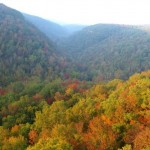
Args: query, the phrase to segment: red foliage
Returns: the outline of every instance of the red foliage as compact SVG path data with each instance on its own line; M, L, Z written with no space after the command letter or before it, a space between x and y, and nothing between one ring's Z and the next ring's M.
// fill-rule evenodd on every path
M67 79L71 78L70 77L70 76L67 72L65 75L64 73L64 78Z
M46 100L49 105L53 103L54 100L51 98L47 98L47 100Z
M5 90L1 88L0 89L0 96L5 95L6 94L6 90Z
M138 119L138 120L142 125L146 125L145 126L150 124L150 117L145 117L147 116L143 117L145 116L140 116Z

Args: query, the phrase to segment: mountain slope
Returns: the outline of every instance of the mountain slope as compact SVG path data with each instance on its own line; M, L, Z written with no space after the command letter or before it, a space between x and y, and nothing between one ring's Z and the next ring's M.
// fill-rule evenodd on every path
M132 26L99 24L97 25L89 26L65 39L60 46L65 51L66 56L71 57L74 62L78 66L79 70L84 70L84 72L88 74L88 79L108 80L114 78L120 78L125 79L129 77L133 73L142 71L150 69L150 34L145 30L140 27Z
M6 85L13 81L24 80L33 76L37 76L43 78L47 77L48 76L52 79L56 75L56 71L55 66L58 65L57 70L59 70L60 59L63 59L59 57L52 42L34 26L25 20L22 14L21 13L6 6L2 4L0 4L0 86Z
M63 38L68 36L76 32L81 30L87 26L83 25L73 24L60 25L56 23L39 17L27 14L23 14L23 15L26 19L27 20L33 24L34 25L48 37L54 41L56 41Z
M26 19L27 20L37 27L40 31L41 31L51 39L55 41L56 40L59 38L64 37L68 35L67 31L64 29L66 28L64 28L58 24L44 19L39 17L26 14L23 14Z

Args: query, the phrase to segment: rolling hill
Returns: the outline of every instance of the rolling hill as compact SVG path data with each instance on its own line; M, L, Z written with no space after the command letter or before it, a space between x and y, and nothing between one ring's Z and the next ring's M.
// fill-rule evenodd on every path
M79 70L84 70L87 74L88 79L93 80L91 79L100 80L109 80L115 78L119 78L126 79L135 72L139 72L150 69L150 36L149 32L148 27L130 26L124 25L102 24L95 25L89 26L80 31L75 33L67 38L63 40L60 46L65 55L73 60Z

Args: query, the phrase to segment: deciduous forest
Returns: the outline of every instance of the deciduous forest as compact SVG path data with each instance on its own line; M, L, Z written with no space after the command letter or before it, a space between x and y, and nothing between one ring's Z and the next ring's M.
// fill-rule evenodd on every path
M55 23L21 13L0 3L0 150L150 150L150 26L135 26L99 24L90 26L61 26Z

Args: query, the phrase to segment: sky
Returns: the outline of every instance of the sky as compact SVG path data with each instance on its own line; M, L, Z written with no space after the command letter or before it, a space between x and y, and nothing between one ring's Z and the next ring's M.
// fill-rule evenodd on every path
M53 21L66 24L85 24L85 25L101 23L125 24L131 24L135 25L144 24L150 24L150 0L0 0L0 3L2 3L10 7L18 10L22 12L37 16Z

